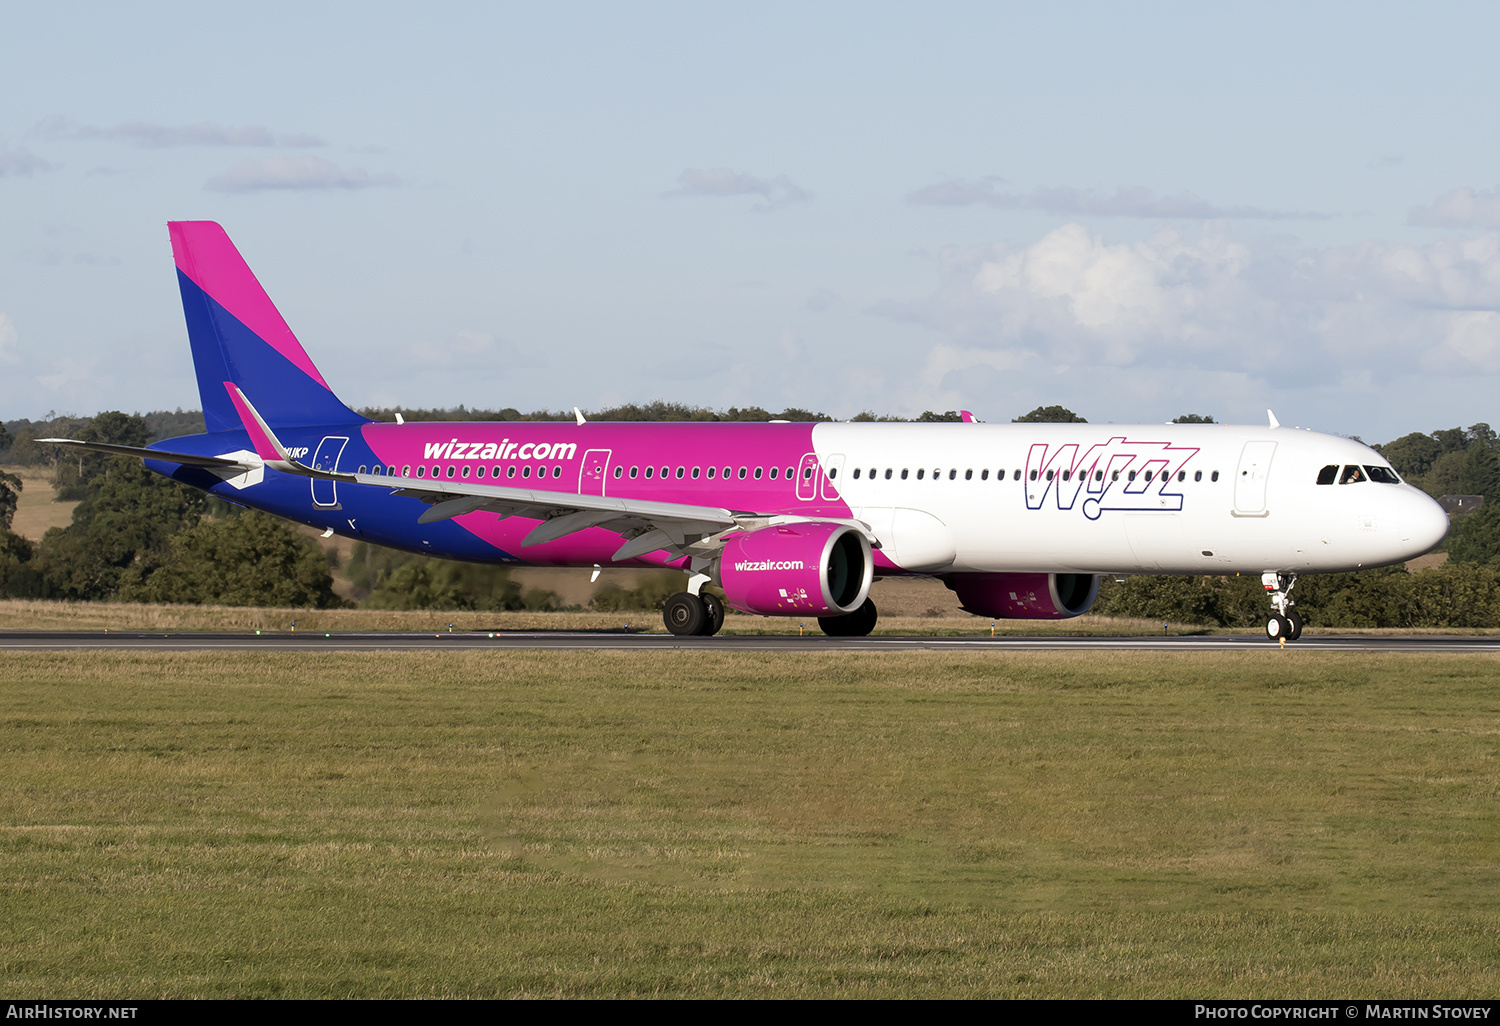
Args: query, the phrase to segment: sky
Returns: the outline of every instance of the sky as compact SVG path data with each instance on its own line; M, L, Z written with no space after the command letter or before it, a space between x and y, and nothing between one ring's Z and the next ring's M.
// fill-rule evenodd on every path
M224 225L330 384L350 406L588 408L659 399L710 406L804 407L837 416L964 409L995 423L1056 402L1095 422L1156 423L1186 412L1262 424L1270 407L1282 423L1376 440L1500 418L1500 61L1500 7L1493 4L450 4L26 4L0 0L0 418L198 407L165 222L208 218Z

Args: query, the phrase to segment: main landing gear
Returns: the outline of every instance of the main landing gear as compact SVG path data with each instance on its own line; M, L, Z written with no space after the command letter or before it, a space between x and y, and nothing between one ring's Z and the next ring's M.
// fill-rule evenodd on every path
M818 619L819 625L825 634L832 636L863 637L871 633L878 619L878 611L873 601L867 598L857 610L849 614L833 617L822 617Z
M1289 597L1297 576L1267 572L1262 575L1262 583L1275 610L1266 623L1266 636L1273 641L1283 640L1296 641L1301 635L1304 624L1303 618L1293 609L1294 601Z
M704 593L697 596L686 591L672 595L664 605L663 617L667 630L676 636L710 636L716 634L723 626L725 611L722 601L712 594Z

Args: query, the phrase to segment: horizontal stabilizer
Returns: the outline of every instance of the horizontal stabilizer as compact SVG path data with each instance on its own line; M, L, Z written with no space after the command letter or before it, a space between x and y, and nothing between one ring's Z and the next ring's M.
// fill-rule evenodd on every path
M169 462L182 465L221 468L238 468L251 469L252 465L238 460L190 454L176 453L155 449L59 438L43 438L36 441L116 455Z

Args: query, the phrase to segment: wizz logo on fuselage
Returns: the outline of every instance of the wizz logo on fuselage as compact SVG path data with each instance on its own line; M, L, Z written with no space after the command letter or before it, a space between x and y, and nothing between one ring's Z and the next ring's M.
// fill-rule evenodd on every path
M1025 470L1026 498L1028 509L1041 509L1051 496L1058 509L1072 510L1082 497L1082 512L1090 519L1097 519L1105 510L1152 511L1182 510L1183 494L1171 489L1191 458L1199 452L1198 447L1175 447L1165 442L1136 442L1119 435L1101 444L1095 444L1080 453L1082 445L1075 443L1053 446L1043 443L1032 444L1028 452Z

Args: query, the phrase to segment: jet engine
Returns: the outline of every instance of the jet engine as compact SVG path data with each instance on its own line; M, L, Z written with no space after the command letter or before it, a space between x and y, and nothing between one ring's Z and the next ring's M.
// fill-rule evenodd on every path
M955 573L944 576L946 586L957 593L964 610L974 614L999 619L1064 619L1088 612L1099 593L1098 575L1058 573Z
M719 558L716 577L731 608L759 615L803 615L821 617L841 616L858 610L866 600L874 576L870 542L862 532L847 525L827 522L809 521L766 527L729 538Z

